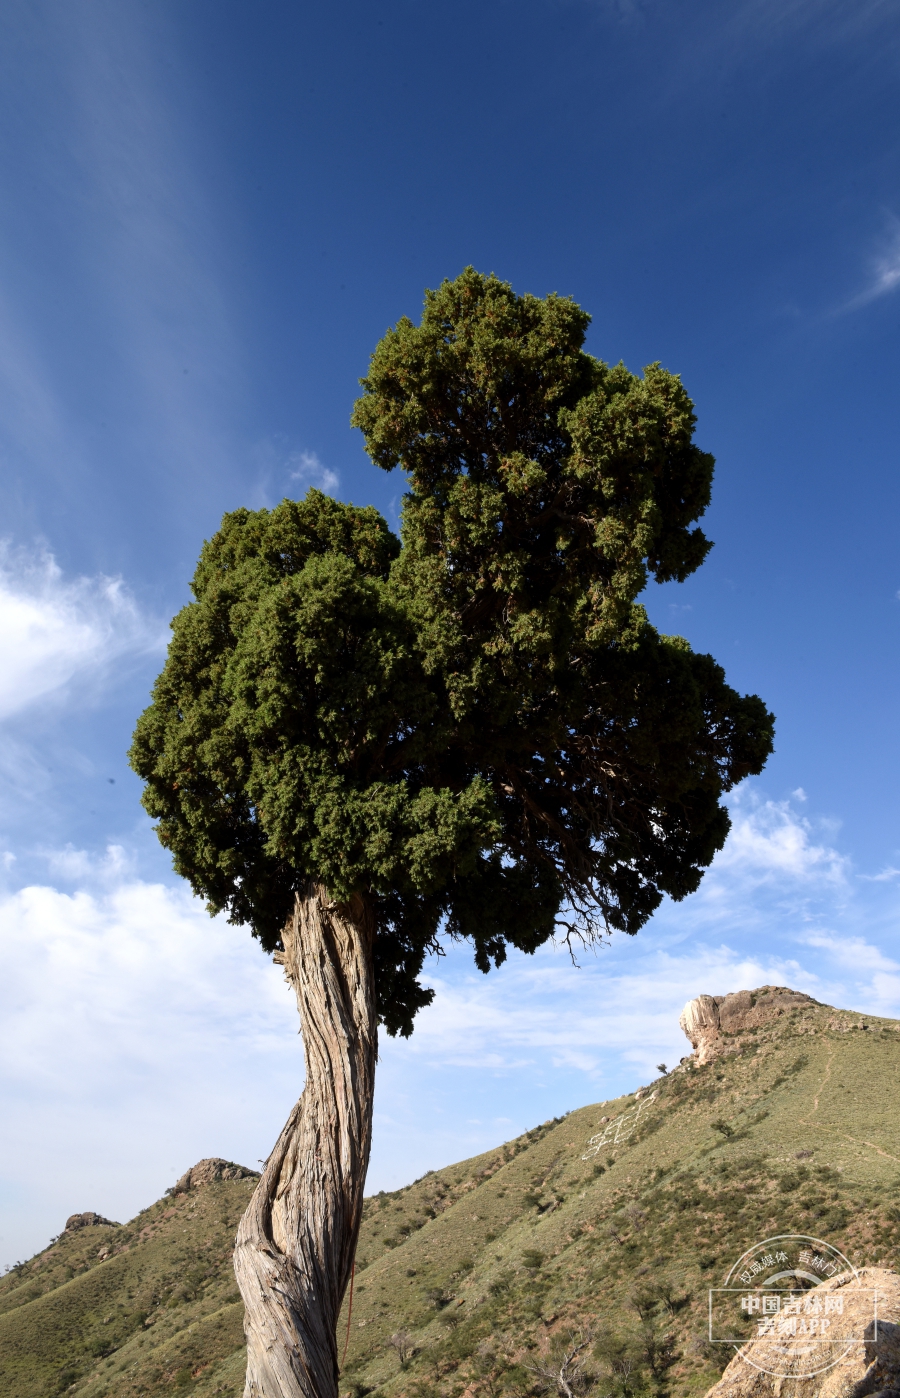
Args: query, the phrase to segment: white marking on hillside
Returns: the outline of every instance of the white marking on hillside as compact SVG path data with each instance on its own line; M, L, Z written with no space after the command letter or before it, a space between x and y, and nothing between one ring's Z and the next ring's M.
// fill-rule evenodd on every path
M635 1130L642 1112L658 1095L654 1091L649 1097L641 1100L608 1123L602 1132L589 1139L587 1152L580 1158L586 1161L597 1155L602 1147L621 1144L627 1141Z

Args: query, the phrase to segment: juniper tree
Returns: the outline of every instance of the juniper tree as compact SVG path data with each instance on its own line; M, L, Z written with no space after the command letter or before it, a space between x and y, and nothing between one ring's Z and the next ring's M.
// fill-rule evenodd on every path
M377 345L352 418L375 465L407 475L399 538L373 508L343 504L315 490L272 510L230 512L200 555L190 603L175 617L167 661L136 731L130 761L146 783L143 801L176 865L210 909L248 927L283 967L296 992L306 1055L306 1085L271 1155L238 1233L234 1263L246 1310L248 1396L335 1398L338 1368L335 1326L356 1246L369 1150L377 1027L406 1036L433 993L419 981L425 957L448 938L468 940L481 971L500 965L511 947L530 954L554 935L591 940L611 931L635 933L667 895L677 901L694 890L730 828L722 794L762 767L772 747L772 718L758 697L737 695L714 660L655 630L637 599L648 581L683 580L699 566L711 546L696 524L709 502L714 459L694 445L694 409L679 379L654 363L639 376L594 359L582 349L589 316L568 298L517 296L507 284L469 269L427 295L420 325L402 318Z

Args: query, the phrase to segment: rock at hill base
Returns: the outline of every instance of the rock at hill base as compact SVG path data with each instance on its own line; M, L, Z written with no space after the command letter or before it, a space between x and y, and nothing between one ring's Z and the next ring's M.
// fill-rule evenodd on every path
M767 1338L751 1341L732 1359L719 1382L707 1393L706 1398L891 1398L900 1391L900 1278L894 1271L873 1267L859 1269L857 1276L846 1281L839 1276L816 1287L816 1295L840 1292L843 1298L843 1315L832 1315L831 1338L846 1343L828 1347L842 1355L832 1366L816 1374L802 1375L803 1368L809 1368L809 1356L786 1357L781 1348L785 1342ZM873 1318L877 1294L877 1325Z
M64 1232L73 1232L79 1229L99 1225L117 1227L122 1226L94 1212L75 1213L66 1220Z
M260 1173L221 1158L209 1158L200 1161L186 1172L166 1193L170 1195L184 1194L195 1188L221 1180L258 1179Z
M727 1052L736 1050L736 1046L728 1045L725 1036L734 1034L741 1030L764 1027L798 1006L818 1004L809 996L786 987L765 986L753 991L741 991L722 996L701 995L688 1002L680 1016L679 1025L690 1041L700 1064L707 1063Z

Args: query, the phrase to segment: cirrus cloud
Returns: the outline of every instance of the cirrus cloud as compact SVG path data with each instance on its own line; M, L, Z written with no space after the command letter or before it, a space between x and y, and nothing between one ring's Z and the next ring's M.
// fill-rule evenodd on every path
M17 715L54 696L65 694L74 682L102 678L114 661L163 649L165 642L163 628L143 614L122 579L102 575L66 579L50 551L17 549L0 542L0 676L0 721Z

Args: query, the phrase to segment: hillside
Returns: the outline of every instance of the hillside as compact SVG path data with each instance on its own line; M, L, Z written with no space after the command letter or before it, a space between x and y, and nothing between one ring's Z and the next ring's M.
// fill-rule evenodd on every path
M704 1394L733 1353L705 1341L706 1295L748 1246L788 1231L826 1238L858 1264L896 1266L900 1229L900 1123L897 1112L900 1024L782 999L780 1012L724 1018L700 1053L635 1095L575 1110L477 1158L431 1173L403 1190L366 1199L341 1393L358 1398L378 1388L379 1398L456 1398L465 1391L488 1398L536 1393L549 1382L539 1374L575 1335L587 1341L568 1371L603 1378L595 1393ZM125 1226L96 1225L74 1230L0 1281L0 1393L39 1398L67 1391L87 1398L180 1393L239 1398L243 1388L241 1310L229 1265L231 1239L253 1179L220 1179L154 1204Z

